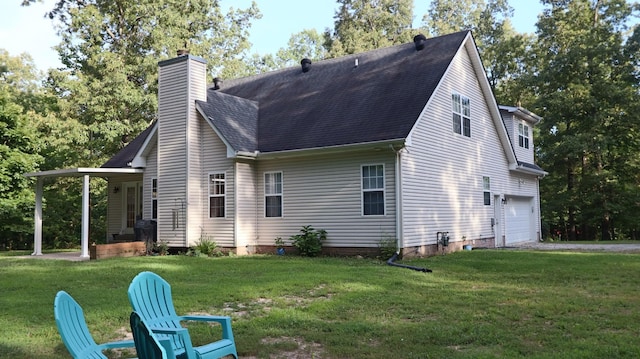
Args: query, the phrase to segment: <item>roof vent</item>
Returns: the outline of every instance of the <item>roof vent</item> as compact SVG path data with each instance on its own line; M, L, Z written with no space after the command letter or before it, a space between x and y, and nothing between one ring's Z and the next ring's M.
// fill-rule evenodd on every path
M415 36L414 37L413 39L415 47L417 51L424 49L426 40L426 38L423 34L419 34Z
M306 58L305 58L301 60L302 72L305 73L309 71L312 63L310 59Z
M220 78L217 77L213 79L213 81L214 85L213 90L218 90L220 89L223 82Z
M188 55L190 51L186 49L180 49L178 50L177 51L177 56L181 56Z

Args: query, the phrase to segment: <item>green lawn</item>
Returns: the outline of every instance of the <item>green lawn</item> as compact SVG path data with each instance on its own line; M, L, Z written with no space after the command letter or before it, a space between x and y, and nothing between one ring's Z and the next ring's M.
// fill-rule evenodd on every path
M68 358L67 353L58 335L53 318L52 303L57 290L68 291L84 309L88 324L98 342L119 339L128 331L129 306L126 291L130 281L139 271L152 270L172 283L174 299L179 315L193 312L231 315L239 354L245 358L287 358L290 353L310 358L639 358L640 351L640 254L547 252L490 250L473 250L402 263L432 268L431 274L390 266L377 260L348 258L312 258L268 256L201 258L181 256L123 258L87 262L23 259L0 255L0 358ZM203 344L212 336L211 327L191 326L193 340Z

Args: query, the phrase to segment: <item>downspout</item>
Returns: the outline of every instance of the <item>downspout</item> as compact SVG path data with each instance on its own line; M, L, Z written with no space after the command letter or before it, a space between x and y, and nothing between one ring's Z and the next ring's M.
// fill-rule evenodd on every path
M396 209L396 242L397 254L404 247L403 234L403 216L402 218L403 210L402 183L402 179L401 152L404 147L396 150L391 143L390 148L395 154L395 187Z
M402 159L401 154L404 147L397 150L391 144L390 147L395 154L395 180L396 212L396 228L397 250L392 257L387 260L387 265L410 269L427 273L433 271L427 268L418 267L395 263L404 245L403 236L403 220L402 179L402 171L401 161Z
M395 262L399 254L397 251L387 262L388 265L404 268L410 269L427 273L433 272L430 269L421 267L412 266L396 263Z

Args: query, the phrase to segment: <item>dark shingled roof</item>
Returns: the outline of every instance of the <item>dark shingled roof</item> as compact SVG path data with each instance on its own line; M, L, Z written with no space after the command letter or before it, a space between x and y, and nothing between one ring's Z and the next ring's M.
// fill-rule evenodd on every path
M258 127L258 105L256 102L209 90L207 94L207 102L200 101L196 101L197 104L204 113L207 120L211 122L220 133L223 138L228 141L232 148L238 151L252 152L258 149L257 137Z
M103 168L130 168L130 163L141 148L145 141L152 131L156 123L154 122L146 129L139 135L100 167Z
M209 90L207 103L197 102L204 113L236 150L256 150L268 152L317 148L406 138L469 32L465 31L448 35L427 39L423 50L417 51L413 43L400 45L313 63L309 72L303 73L300 67L290 68L249 77L225 81L219 90ZM257 104L257 130L254 114L254 104ZM220 96L221 92L232 96Z

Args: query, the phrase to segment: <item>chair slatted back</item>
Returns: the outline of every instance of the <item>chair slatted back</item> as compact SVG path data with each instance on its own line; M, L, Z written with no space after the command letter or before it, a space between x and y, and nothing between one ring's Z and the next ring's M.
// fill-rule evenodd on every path
M64 344L71 355L77 359L108 359L102 352L100 348L91 335L85 319L83 311L79 304L65 291L59 291L56 296L54 302L54 313L55 321Z
M181 328L180 321L173 304L170 284L156 274L151 272L140 272L132 281L129 287L128 292L129 299L133 309L150 327L159 328ZM160 334L157 337L164 338L170 338L172 341L173 348L177 350L184 349L184 343L175 336Z
M139 359L165 359L170 358L167 352L166 348L164 348L156 336L149 329L144 322L136 312L132 312L130 318L130 324L135 343L136 351ZM171 351L172 357L174 353Z

